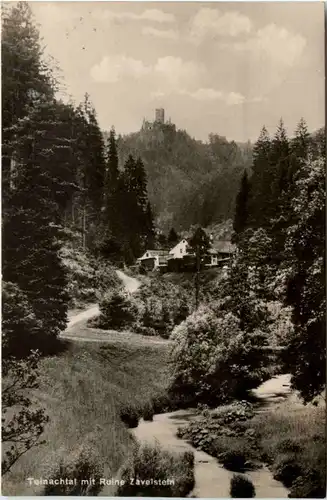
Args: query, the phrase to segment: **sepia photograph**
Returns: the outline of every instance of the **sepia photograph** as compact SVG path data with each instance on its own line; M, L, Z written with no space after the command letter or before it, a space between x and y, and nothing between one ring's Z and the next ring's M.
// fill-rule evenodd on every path
M215 498L326 498L326 348L325 227L326 223L325 40L325 2L89 1L1 1L2 321L2 430L1 493L5 497L64 496Z

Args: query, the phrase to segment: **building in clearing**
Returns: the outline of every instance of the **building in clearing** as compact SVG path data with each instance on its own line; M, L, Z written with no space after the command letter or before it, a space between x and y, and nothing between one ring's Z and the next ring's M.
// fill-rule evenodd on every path
M153 270L162 269L164 270L167 266L168 256L168 250L147 250L141 257L137 259L138 264L146 270L153 271Z
M185 238L182 240L169 251L169 259L181 259L186 255L188 254L189 244L188 242Z

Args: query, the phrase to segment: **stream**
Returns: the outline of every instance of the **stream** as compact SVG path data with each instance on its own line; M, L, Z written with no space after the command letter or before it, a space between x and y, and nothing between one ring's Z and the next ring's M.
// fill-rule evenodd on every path
M216 459L205 452L195 448L185 440L177 438L176 434L179 427L187 424L197 414L192 410L178 410L178 411L155 415L152 422L141 420L137 428L133 429L133 433L140 443L157 444L164 449L175 452L193 451L195 463L195 487L191 495L199 498L230 498L230 481L234 473L226 470ZM280 482L275 480L267 467L263 467L253 471L249 471L245 474L253 481L257 498L288 498L288 491ZM286 395L289 391L287 380L284 375L273 379L270 383L266 383L257 389L259 397L264 400L266 395L270 409L272 405L275 391L280 396L282 391Z

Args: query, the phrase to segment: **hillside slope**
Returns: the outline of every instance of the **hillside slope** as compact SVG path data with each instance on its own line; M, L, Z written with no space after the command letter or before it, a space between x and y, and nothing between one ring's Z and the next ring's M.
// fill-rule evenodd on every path
M183 230L194 224L200 224L204 226L222 221L232 216L235 197L238 190L240 177L244 169L251 166L251 145L238 145L234 142L229 142L223 137L211 135L207 144L191 138L186 131L180 130L173 124L150 123L145 122L139 132L117 138L121 166L130 154L141 157L144 163L148 179L148 192L156 217L156 222L160 229L167 231L173 226L178 230Z

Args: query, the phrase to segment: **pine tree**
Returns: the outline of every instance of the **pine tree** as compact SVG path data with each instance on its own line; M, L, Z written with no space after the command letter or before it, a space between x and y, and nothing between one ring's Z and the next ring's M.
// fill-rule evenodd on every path
M241 183L240 189L236 199L236 203L233 227L235 234L234 239L237 240L237 236L241 234L246 229L248 221L248 205L249 201L250 187L248 179L247 171L245 170L242 178Z
M154 219L151 205L149 201L148 200L146 211L146 242L145 244L146 248L153 248L155 245L155 236Z
M326 195L325 184L325 160L322 155L318 160L308 160L302 167L301 172L296 183L296 189L292 201L292 208L294 212L292 219L293 223L288 229L285 247L286 251L286 261L287 283L286 304L292 306L293 312L294 333L290 339L284 358L286 368L292 375L292 384L301 394L305 401L310 401L322 392L325 386L326 378L326 313L325 264L326 260L325 249L325 199Z
M126 191L124 175L120 173L116 138L114 128L112 128L109 136L107 150L107 161L104 194L104 204L102 218L102 232L101 253L107 257L116 260L125 253L127 242L125 227L125 205Z
M282 193L288 190L290 148L289 143L284 125L283 120L281 119L271 146L270 157L273 184L272 187L272 198L270 202L271 206L271 212L273 213Z
M154 238L153 219L147 195L147 184L145 171L143 163L140 158L136 162L131 155L127 159L123 176L126 188L125 213L125 224L128 234L129 246L134 257L138 257L146 248L149 239Z
M290 198L292 177L291 172L292 168L292 164L290 160L290 146L284 125L281 119L272 144L270 160L273 174L272 193L272 197L270 201L270 213L271 224L269 228L269 233L272 239L271 259L278 266L283 260L284 247L290 211Z
M62 243L61 223L64 210L75 188L74 181L75 177L73 147L69 137L62 137L61 133L70 128L63 119L70 115L71 110L59 103L36 100L28 115L15 126L15 141L13 141L13 149L19 159L20 166L10 198L10 206L6 211L4 217L3 274L6 281L17 284L32 306L36 319L41 322L45 333L44 344L40 349L51 349L51 339L55 339L60 331L65 328L68 298L66 275L58 253Z
M251 195L249 203L250 219L251 226L257 228L269 224L269 201L271 197L271 187L272 179L269 160L271 147L271 141L267 130L264 126L261 131L258 139L253 149L253 158L251 182Z
M171 246L175 246L178 242L179 237L174 228L171 228L168 237L168 242Z
M54 97L54 80L50 69L43 61L43 52L38 31L33 23L31 10L27 2L19 2L15 5L2 6L2 30L1 43L2 55L1 59L2 79L2 179L3 207L5 208L9 202L13 171L15 163L13 157L14 151L11 144L15 134L14 127L18 120L26 116L35 99L48 99Z

